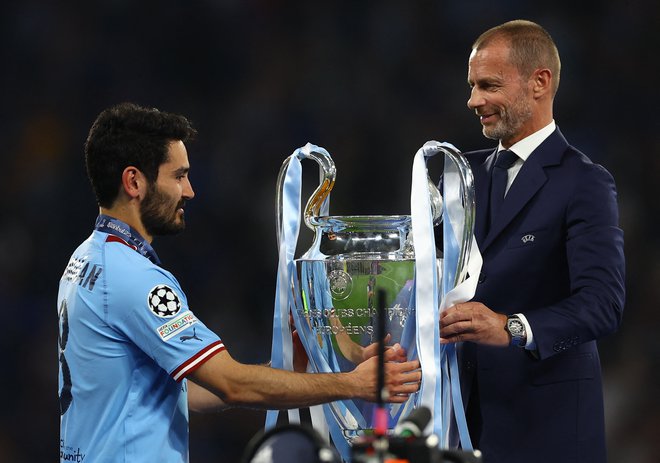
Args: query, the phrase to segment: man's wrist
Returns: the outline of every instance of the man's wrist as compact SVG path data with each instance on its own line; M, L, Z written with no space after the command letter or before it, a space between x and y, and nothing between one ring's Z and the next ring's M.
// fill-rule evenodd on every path
M524 346L526 350L535 351L536 349L536 344L533 331L529 322L526 316L522 313L518 313L514 315L516 315L520 318L524 325L526 330L527 339L526 340L526 345Z

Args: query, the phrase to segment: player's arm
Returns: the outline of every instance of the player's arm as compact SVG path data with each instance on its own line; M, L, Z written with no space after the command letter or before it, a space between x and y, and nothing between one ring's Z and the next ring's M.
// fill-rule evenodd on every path
M189 410L199 413L211 413L223 411L231 406L226 403L217 395L203 387L192 381L187 381L188 393L188 400ZM302 369L303 370L295 370L304 372L306 370ZM267 367L270 365L265 365L263 366Z
M305 407L336 400L358 398L375 402L377 398L377 357L373 357L357 366L353 371L346 373L321 374L317 373L297 373L263 366L242 364L234 360L227 351L224 350L212 357L187 377L214 395L225 404L274 409L281 409ZM397 356L396 349L389 349L386 353L385 384L390 395L388 401L398 403L404 402L410 394L418 391L421 378L418 361L398 363L389 362Z
M229 407L220 397L208 390L192 381L187 381L188 391L188 402L189 410L200 413L212 413L221 411Z

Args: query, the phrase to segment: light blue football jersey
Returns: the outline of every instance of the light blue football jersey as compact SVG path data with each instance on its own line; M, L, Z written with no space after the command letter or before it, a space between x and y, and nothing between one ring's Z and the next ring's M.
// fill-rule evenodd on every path
M61 417L60 462L188 462L188 415L186 375L225 348L220 338L195 317L179 284L172 274L153 263L120 237L96 230L73 254L60 281L58 298L60 374L59 378Z

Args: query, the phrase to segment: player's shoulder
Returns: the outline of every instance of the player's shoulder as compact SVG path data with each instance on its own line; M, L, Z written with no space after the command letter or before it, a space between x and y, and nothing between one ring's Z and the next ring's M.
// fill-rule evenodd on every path
M160 317L168 317L177 313L182 307L187 306L186 297L178 282L172 273L153 263L149 259L127 244L114 240L105 242L104 260L105 282L107 305L114 308L112 313L120 317L141 308L149 309L156 315Z
M154 263L125 242L106 238L103 247L103 262L109 286L126 289L137 288L153 287L159 285L179 286L175 277L168 271Z
M101 272L96 270L102 268L102 246L95 233L93 233L85 240L73 251L65 268L62 278L62 282L73 282L85 278L86 273L91 269L94 269L96 274Z

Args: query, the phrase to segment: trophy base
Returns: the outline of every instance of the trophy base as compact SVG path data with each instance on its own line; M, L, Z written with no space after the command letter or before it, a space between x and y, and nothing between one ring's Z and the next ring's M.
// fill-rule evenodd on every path
M353 444L369 440L372 440L378 436L374 428L368 428L366 429L346 429L342 430L343 435L349 444L353 445ZM391 435L393 429L388 429L387 436Z
M352 445L357 442L368 437L375 435L373 429L359 429L355 430L349 429L343 429L342 432L347 442Z

